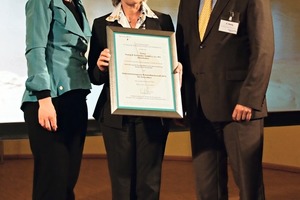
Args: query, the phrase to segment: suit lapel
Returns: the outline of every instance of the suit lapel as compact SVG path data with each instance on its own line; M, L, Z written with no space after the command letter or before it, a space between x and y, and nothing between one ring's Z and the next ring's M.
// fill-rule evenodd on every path
M207 26L206 31L204 37L203 41L204 39L205 41L205 39L216 22L220 19L219 17L226 6L230 0L218 0L211 14L209 22Z
M202 0L195 0L193 1L194 5L191 5L191 6L192 11L190 12L195 14L195 16L192 16L193 21L194 20L193 24L195 25L193 27L197 30L192 30L196 32L194 33L198 33L199 42L200 40L199 25L199 16L200 12L199 14L200 1L204 1ZM186 13L189 15L190 15L190 13Z
M83 14L82 13L83 24L84 30L81 29L74 16L72 12L66 7L62 1L63 0L54 0L54 6L56 6L63 10L66 14L66 19L65 28L71 32L84 38L87 40L86 36L87 37L90 37L91 35L89 24L85 15L85 13L82 5L80 1L78 2L74 2L78 4L78 7Z
M83 6L80 0L78 3L79 10L80 10L82 14L83 24L83 32L85 36L90 37L91 35L91 31L88 21L86 17L86 14Z
M146 18L145 25L146 29L157 30L161 30L162 28L158 19L148 18Z

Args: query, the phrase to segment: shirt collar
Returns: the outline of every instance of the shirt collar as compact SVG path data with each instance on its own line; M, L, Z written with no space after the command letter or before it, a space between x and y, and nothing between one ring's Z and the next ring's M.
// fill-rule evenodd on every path
M128 23L125 15L122 9L121 4L120 2L115 8L111 14L111 15L106 18L107 21L112 22L116 21L124 27L126 27ZM158 18L155 14L145 2L143 0L141 7L141 15L139 20L141 25L146 19L146 17L151 18Z

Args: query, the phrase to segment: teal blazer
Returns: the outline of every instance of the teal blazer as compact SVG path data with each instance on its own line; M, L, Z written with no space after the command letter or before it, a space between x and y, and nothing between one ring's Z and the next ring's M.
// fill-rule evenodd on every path
M86 64L87 60L85 56L91 32L81 0L74 1L78 6L83 18L83 31L80 27L71 11L65 6L62 0L29 0L26 4L26 54L28 73L28 77L25 85L26 89L21 103L28 102L32 102L37 101L37 97L32 93L35 91L50 90L52 98L57 97L71 90L78 89L91 89L91 84L88 76Z

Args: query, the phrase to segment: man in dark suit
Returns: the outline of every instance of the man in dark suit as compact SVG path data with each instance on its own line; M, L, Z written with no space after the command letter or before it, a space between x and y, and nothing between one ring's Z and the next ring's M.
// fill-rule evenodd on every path
M227 180L227 158L229 158L235 181L240 191L240 200L258 200L265 199L264 194L262 167L263 133L263 118L267 116L267 109L265 96L270 76L274 52L274 44L272 20L269 0L182 0L179 7L177 28L176 35L179 60L183 65L183 84L182 88L184 108L190 123L193 162L196 172L197 194L199 200L215 200L228 199ZM202 14L206 14L207 24L206 28L201 28L206 22L202 18Z

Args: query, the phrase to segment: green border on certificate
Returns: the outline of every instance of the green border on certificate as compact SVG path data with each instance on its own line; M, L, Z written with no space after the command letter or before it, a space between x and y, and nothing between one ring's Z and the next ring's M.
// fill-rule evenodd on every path
M111 106L111 113L119 115L150 116L172 118L183 118L180 88L180 78L178 73L173 72L177 65L177 55L175 37L175 32L153 30L135 29L126 28L111 26L107 26L107 43L112 55L109 68Z

